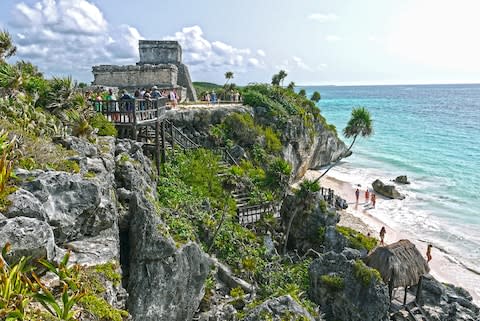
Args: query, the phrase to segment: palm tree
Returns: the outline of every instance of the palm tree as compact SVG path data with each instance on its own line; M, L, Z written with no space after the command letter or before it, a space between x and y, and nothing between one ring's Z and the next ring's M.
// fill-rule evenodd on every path
M223 99L225 99L227 95L228 88L227 85L230 80L234 78L234 73L231 71L229 71L225 73L226 83L225 81L224 88Z
M16 52L16 47L13 43L11 36L6 30L2 30L1 32L0 30L0 61L4 61L5 59L10 57L14 55Z
M279 74L275 74L272 76L272 80L271 84L274 85L278 86L280 83L280 81Z
M319 92L317 91L315 91L312 95L310 99L315 102L317 103L321 100L321 96Z
M351 117L343 131L344 136L348 138L353 137L353 141L345 152L340 155L334 163L329 166L327 170L320 175L314 182L318 182L330 169L337 165L340 160L349 155L352 148L358 136L365 137L363 138L369 137L373 134L373 130L371 116L369 112L366 108L362 107L358 107L352 109Z
M285 78L286 78L288 74L283 70L280 70L278 74L279 80L279 81L283 87L283 82Z
M294 91L295 85L296 87L295 81L294 83L293 81L289 83L287 87L289 90Z

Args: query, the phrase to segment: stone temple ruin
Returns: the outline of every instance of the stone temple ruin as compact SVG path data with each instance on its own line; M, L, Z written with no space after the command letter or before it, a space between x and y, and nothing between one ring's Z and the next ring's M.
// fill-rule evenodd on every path
M105 65L93 66L92 71L94 75L93 85L124 88L133 91L138 88L150 88L156 85L160 90L165 89L169 90L175 88L180 96L181 100L186 100L194 101L197 99L195 90L192 84L188 69L186 65L182 63L182 49L180 45L177 41L161 41L139 40L139 47L140 61L135 65L122 66L114 65Z

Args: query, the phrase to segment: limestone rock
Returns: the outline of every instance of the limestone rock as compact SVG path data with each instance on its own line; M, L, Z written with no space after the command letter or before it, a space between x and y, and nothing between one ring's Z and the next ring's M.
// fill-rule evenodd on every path
M196 320L201 321L237 321L236 315L237 311L231 304L226 304L220 303L220 304L213 306L211 310L204 312L200 313L196 319Z
M240 146L238 145L234 145L229 151L229 152L236 161L238 162L243 159L246 158L246 153L244 149Z
M256 307L245 316L241 321L253 321L262 320L266 316L270 317L268 320L276 321L280 321L285 320L285 317L289 315L294 317L297 320L306 320L313 321L320 320L312 317L310 313L304 308L297 303L290 295L286 295L268 300Z
M63 146L68 149L73 150L78 153L79 156L88 157L93 157L97 156L98 152L97 147L85 139L73 136L68 136L64 138L62 137L55 137L54 142L59 144Z
M393 185L386 185L378 179L372 183L372 186L376 193L392 199L399 199L401 200L405 198L405 196L399 193Z
M196 243L189 243L177 249L172 239L162 235L160 227L164 224L155 213L155 209L145 198L137 193L131 200L130 209L131 214L130 231L130 261L128 290L129 294L129 311L135 321L180 321L191 320L200 303L203 296L204 284L210 270L210 261Z
M33 218L37 219L41 221L47 221L48 219L46 212L41 202L31 193L21 188L20 188L12 194L7 197L11 202L11 204L6 212L6 216L10 218L21 216Z
M333 252L328 252L312 262L309 268L310 284L310 289L309 293L311 300L319 304L327 319L336 320L365 321L388 321L389 296L387 286L379 279L372 277L368 284L364 284L361 280L357 279L355 271L355 261L347 259L344 255ZM343 282L343 287L336 288L331 285L324 283L321 276L339 277Z
M402 175L397 177L394 179L394 182L401 184L410 184L406 175Z
M71 241L77 239L80 235L91 236L98 235L101 231L112 227L116 222L116 212L114 204L109 200L102 197L102 187L96 182L84 178L80 175L53 171L43 173L30 182L26 182L23 187L34 195L42 204L48 217L48 221L54 230L56 242L61 243Z
M428 275L423 278L422 290L420 300L422 307L431 320L436 321L480 321L480 308L473 303L471 295L465 289L449 284L444 284L439 282L431 276Z
M54 236L52 230L48 224L33 218L23 217L17 217L0 221L0 247L3 247L8 241L11 245L11 250L6 259L11 262L16 262L23 256L30 257L34 260L41 258L53 259L55 255L55 247Z
M255 287L247 282L235 276L234 276L229 267L215 260L215 264L217 268L217 275L219 279L223 282L231 289L239 287L243 289L245 293L254 293L255 291Z
M320 238L320 229L326 229L330 226L334 226L340 220L338 215L335 211L324 213L320 204L324 197L319 193L310 193L306 195L291 194L287 195L283 202L282 207L280 212L283 225L286 231L291 218L293 217L289 235L288 244L289 248L294 248L303 253L311 249L322 252L322 241Z

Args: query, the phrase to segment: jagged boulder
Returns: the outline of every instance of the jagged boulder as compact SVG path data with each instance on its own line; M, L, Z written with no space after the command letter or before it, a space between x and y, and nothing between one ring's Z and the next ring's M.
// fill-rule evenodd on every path
M388 289L381 279L371 269L367 267L360 261L348 260L342 253L328 252L317 259L313 261L309 268L310 284L310 289L309 293L311 300L319 304L327 319L338 320L363 321L388 321L389 298Z
M130 261L128 290L129 294L129 311L135 321L180 321L191 320L200 303L203 296L204 284L210 270L210 261L207 256L196 243L189 243L177 248L172 239L162 234L161 229L163 223L157 215L153 206L144 196L137 193L131 200L129 209L131 218L129 236L130 234Z
M17 217L9 219L0 220L0 247L3 247L7 242L11 244L11 250L6 259L12 262L16 262L23 256L32 258L33 260L41 258L53 259L55 255L55 245L53 232L49 225L46 223L33 218L23 217Z
M402 184L410 184L406 175L400 175L402 176L397 176L394 180L395 183Z
M386 185L381 181L378 179L372 183L372 186L376 193L392 199L399 199L401 200L405 198L405 196L399 193L393 185Z
M73 150L78 153L79 156L88 157L94 157L98 155L98 150L96 146L85 139L74 136L69 136L65 137L55 137L53 141L56 143L61 145L68 149Z
M283 225L287 230L290 220L293 218L288 239L288 244L289 248L294 248L304 253L310 248L321 252L323 245L321 235L326 228L330 226L334 226L339 220L339 216L334 210L330 211L325 207L323 197L320 193L313 193L309 192L305 194L299 193L287 195L283 202L282 207L280 212Z
M82 236L95 236L105 229L112 228L117 222L115 205L111 199L102 198L103 189L100 182L81 177L81 175L62 172L50 171L41 174L29 181L23 183L23 188L32 193L43 206L48 218L48 223L53 227L56 243L62 243L82 238Z
M6 212L6 216L10 218L21 216L33 218L37 219L41 221L47 221L48 217L46 212L41 202L31 193L21 188L20 188L8 196L8 198L11 202L11 204Z
M304 308L294 300L292 298L290 295L286 295L268 300L259 305L249 312L247 314L241 321L251 321L264 320L266 319L274 321L279 321L286 320L286 318L293 317L297 320L319 321L323 319L316 319Z
M480 321L480 308L473 303L471 295L464 289L450 284L446 284L439 282L429 274L423 277L422 288L420 299L420 304L432 321Z

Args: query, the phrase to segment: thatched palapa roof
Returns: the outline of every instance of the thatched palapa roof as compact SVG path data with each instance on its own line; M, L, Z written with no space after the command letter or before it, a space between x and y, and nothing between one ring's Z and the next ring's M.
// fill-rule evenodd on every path
M408 240L401 240L397 242L384 247L378 247L364 260L367 266L377 269L380 273L385 283L388 284L393 275L393 287L404 287L418 284L419 278L430 271L429 266L424 258L415 246L415 245Z

